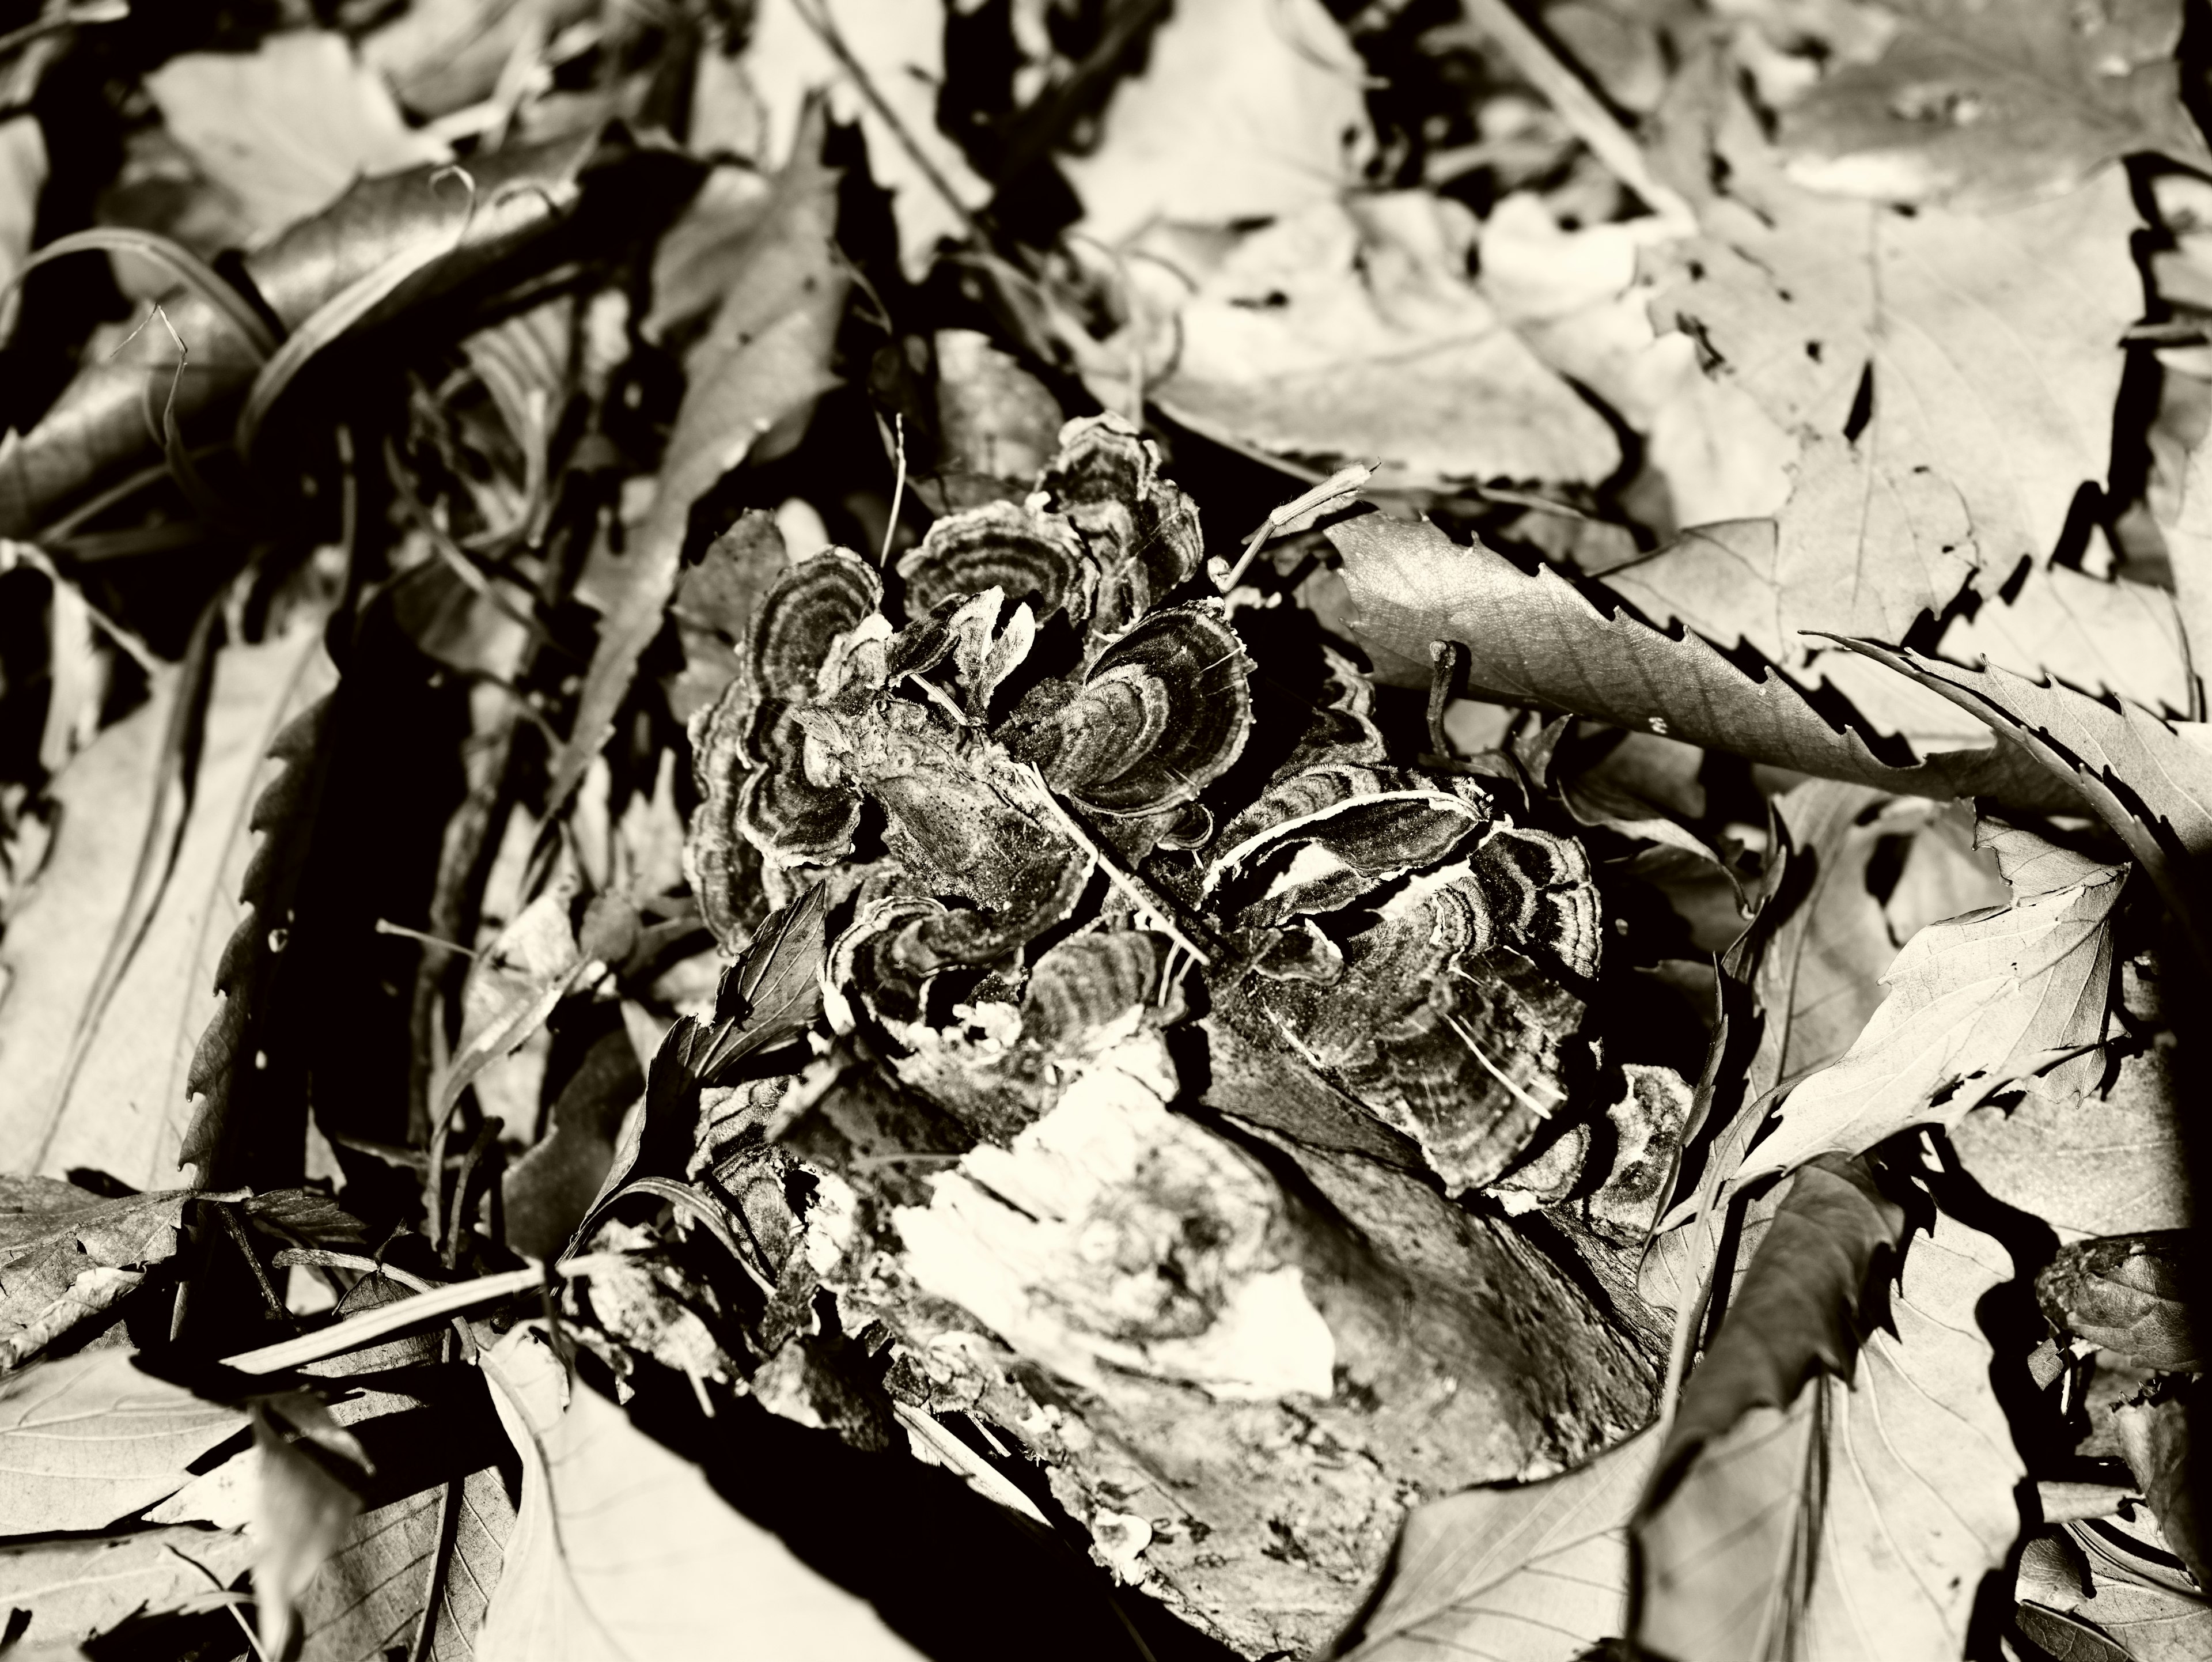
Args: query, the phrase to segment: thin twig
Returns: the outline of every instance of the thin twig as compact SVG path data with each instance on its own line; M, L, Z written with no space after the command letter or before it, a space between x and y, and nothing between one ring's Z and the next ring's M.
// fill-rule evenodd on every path
M903 412L894 412L894 429L896 455L896 472L895 486L878 562L879 569L888 566L897 530L907 475L907 458L903 435Z
M441 1288L381 1306L295 1339L234 1355L222 1360L223 1366L258 1376L284 1371L363 1348L391 1334L423 1322L499 1303L544 1287L548 1273L565 1278L586 1276L628 1260L623 1253L590 1254L549 1266L532 1264L519 1269Z
M1547 100L1565 125L1618 180L1635 192L1656 215L1686 232L1695 228L1695 214L1686 199L1655 178L1640 144L1577 76L1521 17L1506 0L1465 0L1464 15L1468 23L1490 39L1528 81Z
M794 8L852 79L857 90L884 122L933 190L943 198L972 241L987 245L988 241L975 216L953 189L951 185L873 83L871 77L848 46L828 9L827 0L794 0Z
M1280 529L1340 497L1348 497L1366 485L1381 463L1349 465L1288 502L1272 509L1249 541L1236 563L1217 576L1217 587L1224 594L1236 586L1266 543Z
M1210 966L1212 959L1176 927L1174 910L1169 903L1133 874L1122 871L1117 862L1083 829L1060 803L1035 763L1026 764L1040 800L1059 826L1091 855L1095 864L1134 906L1176 944L1201 965Z
M220 1201L213 1202L213 1208L248 1264L261 1294L275 1318L290 1328L298 1325L282 1297L278 1294L241 1223L229 1204Z

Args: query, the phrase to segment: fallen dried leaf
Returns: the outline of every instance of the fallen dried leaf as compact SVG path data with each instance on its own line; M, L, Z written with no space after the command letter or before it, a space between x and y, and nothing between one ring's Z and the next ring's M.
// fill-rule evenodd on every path
M485 1354L483 1364L501 1420L524 1464L523 1495L502 1573L474 1650L477 1662L562 1662L563 1659L712 1654L728 1644L733 1610L741 1610L747 1643L770 1653L844 1662L919 1661L865 1602L815 1574L776 1538L722 1501L701 1472L635 1428L623 1413L586 1386L570 1386L562 1366L534 1326L524 1325Z
M2112 976L2112 918L2128 868L2098 865L2023 831L2005 829L1993 839L2014 892L2012 907L1933 925L1906 943L1884 980L1890 992L1845 1056L1796 1087L1782 1105L1778 1128L1752 1149L1733 1182L1738 1186L1828 1153L1857 1154L1911 1124L1954 1123L1994 1090L2027 1076L2081 1062L2105 1037Z
M1483 1486L1418 1507L1406 1518L1378 1602L1355 1628L1356 1647L1340 1653L1354 1662L1412 1662L1445 1647L1505 1662L1575 1662L1626 1631L1629 1585L1628 1521L1649 1480L1659 1438L1647 1430L1562 1476L1528 1484Z
M1899 8L1900 23L1875 62L1844 64L1784 114L1782 143L1791 156L1790 175L1814 189L1887 200L1986 208L2069 190L2094 171L2132 151L2164 149L2189 161L2204 157L2204 144L2181 102L2174 58L2182 27L2182 8L2172 0L2129 0L2078 19L2031 3L1977 5L1954 0L1912 0Z
M27 1535L100 1530L171 1494L189 1480L188 1465L245 1428L246 1415L137 1369L128 1348L106 1345L0 1378L0 1461L9 1479L0 1493L0 1534Z
M1987 1377L1991 1353L1973 1314L1979 1298L2012 1274L2004 1251L1988 1238L1942 1217L1931 1235L1912 1241L1890 1310L1897 1333L1877 1332L1857 1354L1852 1383L1815 1371L1819 1342L1746 1367L1712 1367L1742 1345L1767 1348L1747 1300L1731 1310L1709 1362L1694 1375L1657 1483L1635 1527L1644 1574L1633 1641L1663 1655L1716 1662L1766 1656L1784 1633L1821 1653L1864 1659L1951 1654L1960 1649L1983 1574L2002 1562L2019 1524L2013 1489L2023 1470ZM1837 1272L1802 1290L1822 1340L1844 1338L1837 1365L1850 1367L1855 1351L1828 1301L1846 1292L1850 1269L1831 1256ZM1796 1279L1799 1263L1772 1235L1759 1254L1778 1278ZM1770 1401L1775 1381L1802 1382ZM1893 1225L1859 1239L1894 1239ZM1701 1439L1678 1452L1689 1428Z

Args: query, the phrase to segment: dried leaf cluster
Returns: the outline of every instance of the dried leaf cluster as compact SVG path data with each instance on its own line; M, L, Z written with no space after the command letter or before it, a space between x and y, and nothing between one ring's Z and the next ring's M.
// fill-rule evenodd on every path
M765 0L637 9L578 0L191 7L170 17L49 0L0 49L0 1650L106 1658L1270 1657L2195 1659L2212 1653L2193 1433L2204 1403L2192 1196L2212 811L2201 657L2212 648L2212 159L2197 121L2212 62L2173 2L1480 0L1358 7L1316 0Z

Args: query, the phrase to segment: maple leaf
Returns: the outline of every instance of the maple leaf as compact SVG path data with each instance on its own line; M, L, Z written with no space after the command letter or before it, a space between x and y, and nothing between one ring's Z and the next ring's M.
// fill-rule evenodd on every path
M1639 575L1725 642L1738 633L1769 656L1794 664L1808 647L1794 635L1806 628L1901 640L1923 610L1940 613L1978 568L2008 573L2022 557L2041 564L2057 547L2080 487L2105 475L2122 363L2113 347L2141 303L2129 240L2138 222L2124 179L2116 173L2056 200L1972 218L1932 207L1909 218L1881 207L1812 197L1781 180L1747 109L1731 107L1716 149L1729 167L1729 192L1703 205L1704 234L1652 251L1653 325L1692 333L1714 376L1741 387L1803 446L1795 489L1763 556L1688 541Z

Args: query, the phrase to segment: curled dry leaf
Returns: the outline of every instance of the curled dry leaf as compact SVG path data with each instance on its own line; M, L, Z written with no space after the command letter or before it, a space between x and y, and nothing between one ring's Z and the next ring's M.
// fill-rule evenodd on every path
M81 1322L100 1314L141 1283L147 1269L175 1254L187 1195L179 1190L107 1200L56 1179L0 1176L0 1374L20 1365Z
M2179 1232L2105 1239L2067 1247L2036 1276L2037 1294L2046 1314L2057 1326L2102 1349L2118 1367L2185 1373L2196 1372L2203 1365L2203 1348L2192 1324L2186 1288L2187 1233Z
M440 181L439 168L425 167L361 182L325 211L293 225L246 259L247 275L276 320L293 330L410 252L422 253L419 271L359 322L370 323L455 291L513 280L539 261L550 262L659 216L696 179L692 164L678 155L639 149L623 135L592 131L537 145L511 147L468 164L472 189ZM168 377L177 362L168 334L146 330L117 356L87 365L30 431L0 444L0 535L27 536L67 504L141 465L159 448L140 408L149 368ZM255 383L262 353L223 306L182 289L162 298L164 314L191 350L191 363L176 381L174 415L189 433L200 416L227 416Z

